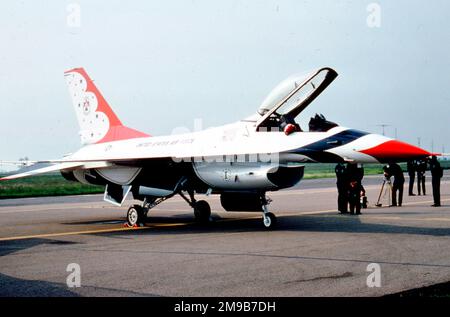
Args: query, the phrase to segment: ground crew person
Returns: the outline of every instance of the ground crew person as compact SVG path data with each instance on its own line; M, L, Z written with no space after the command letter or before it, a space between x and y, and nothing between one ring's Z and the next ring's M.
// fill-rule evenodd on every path
M348 178L349 176L350 181L355 180L361 183L364 176L364 168L359 164L349 164L351 163L347 164Z
M403 190L405 179L403 173L403 172L400 166L394 162L393 162L389 164L389 174L393 176L394 178L392 189L392 206L402 206ZM397 191L398 193L398 201L397 198Z
M425 160L418 160L417 163L416 167L417 173L418 191L418 195L421 195L421 190L423 193L423 195L426 195L425 182L425 175L427 167L427 164Z
M337 180L336 185L337 183L338 197L338 209L340 213L344 214L348 212L348 199L347 195L348 195L347 189L348 183L348 177L347 170L344 164L340 163L336 165L335 170Z
M348 194L350 213L352 215L356 213L357 215L361 214L361 195L365 195L365 191L363 187L359 181L353 180L351 180L349 185Z
M415 172L416 174L415 162L412 160L411 160L407 162L407 170L409 177L409 196L415 196L415 193L414 195L413 190L415 179Z
M432 183L433 197L434 203L431 207L439 207L441 206L440 199L440 181L443 176L443 170L438 161L436 157L437 156L432 156L432 157L429 164L430 164L430 169L432 177Z
M362 180L364 176L364 169L362 165L354 164L348 164L347 167L348 181L348 185L347 190L350 209L350 213L353 214L356 209L356 214L360 214L360 210L362 205L361 202L361 195L365 196L365 191L362 185Z

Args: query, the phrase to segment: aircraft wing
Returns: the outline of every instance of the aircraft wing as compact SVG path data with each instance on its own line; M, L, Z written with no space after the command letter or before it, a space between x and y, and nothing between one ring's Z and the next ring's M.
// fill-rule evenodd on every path
M37 163L19 170L19 173L7 176L0 178L0 181L3 181L16 179L35 175L64 170L68 170L78 168L95 168L106 167L110 165L110 163L104 162L88 162L90 163L82 162L74 162L52 163L43 163L39 162Z

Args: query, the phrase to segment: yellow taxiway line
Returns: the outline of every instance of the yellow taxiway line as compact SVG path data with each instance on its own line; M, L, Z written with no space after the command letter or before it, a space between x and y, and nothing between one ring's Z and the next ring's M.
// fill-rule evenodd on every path
M149 227L138 227L134 228L126 228L104 229L91 230L81 231L69 232L53 233L43 234L31 235L19 236L0 238L0 241L23 240L25 239L42 238L46 238L64 236L76 235L87 234L106 233L126 231L143 229L147 229Z
M172 223L170 224L159 224L147 226L139 227L129 227L106 229L102 229L79 231L69 232L53 233L32 235L18 236L0 238L0 241L4 241L21 240L39 238L47 238L65 236L78 235L87 234L108 233L129 231L140 230L144 230L151 229L157 227L171 227L184 226L190 223Z

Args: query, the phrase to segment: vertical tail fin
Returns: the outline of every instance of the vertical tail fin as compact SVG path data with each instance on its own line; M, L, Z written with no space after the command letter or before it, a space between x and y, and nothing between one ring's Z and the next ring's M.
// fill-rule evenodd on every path
M144 137L148 137L149 135L124 126L120 120L114 112L83 68L76 68L65 72L65 77L76 113L80 129L81 143L85 145Z

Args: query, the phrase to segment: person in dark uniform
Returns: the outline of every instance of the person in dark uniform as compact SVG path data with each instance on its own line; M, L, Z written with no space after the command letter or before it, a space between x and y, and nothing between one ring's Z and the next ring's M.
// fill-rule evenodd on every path
M415 196L415 193L414 195L413 190L415 179L415 172L416 174L415 162L412 160L411 160L407 162L407 170L409 177L409 196Z
M364 169L361 165L357 164L350 164L350 162L347 166L347 169L350 181L355 180L361 183L364 176Z
M361 196L365 195L365 191L363 187L359 181L353 180L349 183L348 194L350 213L352 215L356 213L357 215L361 214Z
M425 182L425 175L427 167L427 165L426 160L418 160L416 166L417 173L418 191L418 195L421 195L421 192L423 192L423 195L426 195Z
M401 168L397 163L393 162L391 163L390 163L388 168L389 170L389 174L393 176L394 178L392 189L392 206L402 206L403 190L405 180L402 169ZM398 201L397 198L397 191L398 193Z
M364 176L364 169L362 165L356 164L347 164L348 182L348 196L350 208L350 212L352 215L356 208L356 213L360 215L360 210L362 205L361 202L361 195L365 196L365 191L362 185L362 180Z
M338 195L338 209L340 213L344 214L348 212L348 199L347 195L348 195L347 189L348 183L348 179L347 170L344 164L340 163L336 165L335 170L337 180L336 185L337 183Z
M436 157L437 156L432 156L432 157L429 164L430 164L430 169L432 177L432 182L433 198L434 202L433 207L439 207L441 206L440 199L440 183L441 179L443 176L443 170L438 161Z
M361 207L365 209L369 208L368 207L368 200L366 194L365 188L363 186L361 182L361 192L362 190L361 199Z

